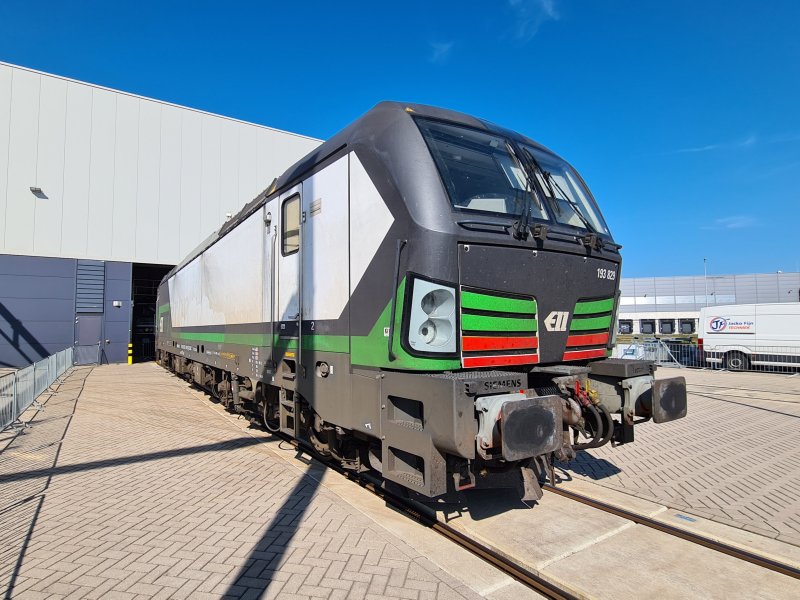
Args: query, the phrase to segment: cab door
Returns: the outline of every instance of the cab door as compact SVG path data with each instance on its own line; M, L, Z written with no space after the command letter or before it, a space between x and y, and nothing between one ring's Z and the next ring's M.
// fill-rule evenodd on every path
M274 280L278 283L273 319L277 336L275 340L273 359L277 365L278 371L284 379L291 380L296 377L301 334L300 325L302 314L300 266L301 266L302 188L299 185L280 196L278 211L278 236L276 254L277 276Z

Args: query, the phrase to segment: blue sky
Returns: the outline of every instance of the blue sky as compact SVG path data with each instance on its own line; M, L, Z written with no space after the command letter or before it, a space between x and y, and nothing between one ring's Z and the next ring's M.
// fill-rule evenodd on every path
M454 2L224 2L3 0L0 4L0 60L320 138L327 138L381 100L386 99L427 103L468 112L525 133L561 154L582 173L597 199L624 254L624 277L701 274L707 256L709 274L800 271L800 45L800 2L770 0L764 2L612 0L462 0Z

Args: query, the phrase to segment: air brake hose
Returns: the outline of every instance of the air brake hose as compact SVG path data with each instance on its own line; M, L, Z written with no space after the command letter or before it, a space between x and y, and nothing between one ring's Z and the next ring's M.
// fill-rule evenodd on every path
M608 443L613 435L615 427L615 423L611 414L607 407L601 403L597 405L602 412L602 415L605 419L606 425L606 430L602 439L597 447L601 447Z
M597 445L603 434L604 428L601 416L599 412L592 404L583 407L592 414L596 426L594 430L594 438L589 442L578 444L573 444L572 447L575 450L579 450L597 447Z

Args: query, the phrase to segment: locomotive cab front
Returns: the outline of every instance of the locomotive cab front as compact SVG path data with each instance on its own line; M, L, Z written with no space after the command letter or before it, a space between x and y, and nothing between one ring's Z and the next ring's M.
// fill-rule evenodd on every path
M425 252L421 256L410 243L400 344L409 355L424 358L436 357L454 360L466 385L464 394L471 396L477 426L474 455L461 464L451 456L450 467L458 490L481 485L475 474L521 467L524 496L533 500L542 494L534 478L552 471L552 457L570 460L577 450L633 441L633 423L651 419L662 423L686 415L686 396L684 379L654 380L654 364L610 359L616 322L621 256L594 198L577 172L559 156L529 139L487 123L459 122L410 110L437 174L424 196L407 200L416 222L424 224ZM443 198L449 211L431 208Z

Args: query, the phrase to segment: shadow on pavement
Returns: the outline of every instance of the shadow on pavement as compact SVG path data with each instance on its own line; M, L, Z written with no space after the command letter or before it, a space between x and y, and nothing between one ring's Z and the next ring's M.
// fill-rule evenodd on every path
M71 465L57 466L8 474L0 474L0 484L37 478L44 476L50 476L94 470L109 467L125 465L208 452L226 451L239 448L261 444L263 440L250 437L242 437L226 441L137 455L95 461Z
M91 369L81 369L70 373L56 393L74 396L66 400L56 399L56 394L50 396L45 405L56 412L63 411L62 416L45 419L31 418L31 428L17 433L0 452L0 472L1 491L0 498L0 589L6 599L13 597L14 588L51 481L61 451L61 442L65 438L75 412L78 400ZM25 464L28 458L51 460L52 467L25 472L32 474L28 477L17 477L21 473L13 471L18 464Z
M596 457L584 451L579 451L576 458L572 461L568 463L561 462L556 464L556 473L568 475L562 479L571 479L570 473L587 477L596 480L604 479L618 474L623 471L614 464L604 459Z
M240 597L249 589L261 594L266 591L274 580L274 575L288 557L289 545L296 534L312 500L320 485L319 475L315 476L315 469L311 465L288 494L274 516L266 527L260 539L254 546L224 593L222 597Z

